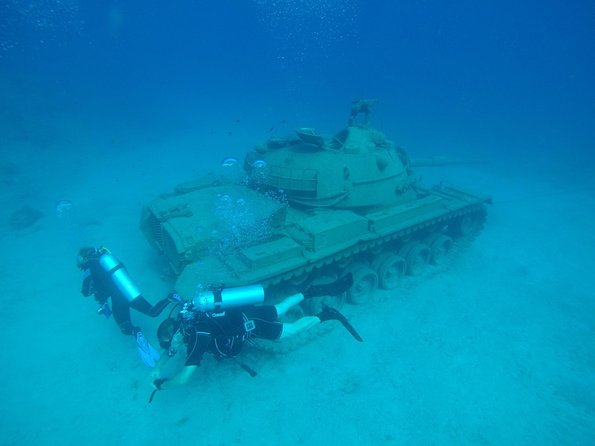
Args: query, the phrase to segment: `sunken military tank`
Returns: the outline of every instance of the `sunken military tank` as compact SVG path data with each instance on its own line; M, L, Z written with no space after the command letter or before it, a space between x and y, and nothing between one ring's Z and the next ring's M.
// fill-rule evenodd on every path
M346 297L352 303L363 303L375 288L391 289L397 287L404 275L420 275L425 268L445 262L457 244L471 239L481 228L485 219L488 197L442 185L429 188L421 184L411 169L416 166L442 164L434 159L412 160L380 132L369 127L369 117L373 100L354 101L348 126L332 137L323 137L310 128L299 128L295 137L284 139L272 139L247 153L243 167L232 157L222 162L223 173L178 185L173 192L157 198L142 210L141 227L151 244L164 255L176 278L176 289L187 300L208 289L259 284L265 288L267 299L273 303L278 298L317 282L331 281L350 272L354 282Z

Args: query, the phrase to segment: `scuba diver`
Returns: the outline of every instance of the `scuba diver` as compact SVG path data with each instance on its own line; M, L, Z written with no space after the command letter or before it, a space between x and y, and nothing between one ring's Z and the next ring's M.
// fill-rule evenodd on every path
M285 323L278 320L290 309L305 299L317 296L340 295L349 289L353 283L352 275L348 274L331 284L311 286L303 292L295 294L274 305L257 305L264 301L264 288L259 285L214 290L201 292L189 302L179 302L182 307L176 318L170 316L161 323L158 329L159 344L167 352L158 363L152 376L154 389L149 401L151 403L156 391L186 383L200 364L205 353L210 353L217 359L232 358L252 376L256 376L256 372L235 358L241 351L245 343L254 338L273 340L289 338L325 321L334 320L341 322L357 341L362 342L362 338L340 312L326 305L318 315L305 316L291 323ZM172 378L161 378L161 369L184 345L186 350L186 359L183 368Z
M100 306L97 312L108 318L113 314L115 321L124 335L133 335L136 339L138 351L144 363L150 367L154 367L160 356L159 352L150 344L138 326L132 324L130 312L130 307L150 317L158 317L168 304L176 299L173 293L153 306L142 295L139 289L132 280L124 265L105 248L101 246L97 248L91 247L82 248L78 253L77 266L83 271L82 294L87 297L93 294ZM107 299L111 298L111 308Z

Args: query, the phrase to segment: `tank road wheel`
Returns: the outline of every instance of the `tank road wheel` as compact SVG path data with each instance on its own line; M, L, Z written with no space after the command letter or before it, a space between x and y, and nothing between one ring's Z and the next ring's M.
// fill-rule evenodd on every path
M380 287L388 290L396 288L400 283L406 271L406 263L405 259L398 255L393 253L384 253L376 257L372 263L372 267L377 273Z
M410 275L418 275L423 272L428 262L430 255L430 250L428 246L419 242L409 242L402 247L399 253L405 260L407 265L406 272Z
M347 292L347 297L350 303L355 304L361 304L366 302L378 285L378 276L374 270L362 263L355 263L347 269L346 273L352 273L353 277L353 285Z
M436 232L427 237L424 241L429 248L430 249L429 262L434 265L439 265L443 264L450 253L453 245L453 239L439 232Z

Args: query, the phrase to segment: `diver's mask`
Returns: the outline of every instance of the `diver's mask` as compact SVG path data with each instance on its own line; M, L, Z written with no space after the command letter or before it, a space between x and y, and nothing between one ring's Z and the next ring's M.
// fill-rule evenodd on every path
M180 327L180 321L172 317L169 317L162 322L159 326L157 331L157 335L160 346L165 350L167 350L167 353L170 357L175 355L177 352L176 346L172 342L175 336L178 332Z

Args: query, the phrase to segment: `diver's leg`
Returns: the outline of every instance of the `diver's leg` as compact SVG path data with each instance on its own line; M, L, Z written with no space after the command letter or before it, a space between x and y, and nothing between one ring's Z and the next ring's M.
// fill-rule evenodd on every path
M162 312L172 301L168 298L164 298L158 302L153 306L151 311L148 315L151 317L155 317L159 316Z
M316 316L305 316L292 323L283 323L283 328L279 339L283 339L291 337L303 332L321 323L321 319Z
M171 301L169 298L163 299L153 306L142 296L138 296L130 302L130 307L150 317L158 317Z
M150 315L151 312L153 307L152 306L143 296L138 296L131 301L129 305L131 309L132 308L146 315Z
M278 317L282 317L291 308L298 304L304 299L304 295L300 293L297 293L286 298L280 303L274 305L277 311Z
M112 297L112 310L114 318L119 327L123 334L128 335L134 335L138 329L137 327L134 327L131 321L130 312L127 301L123 299L117 298Z

